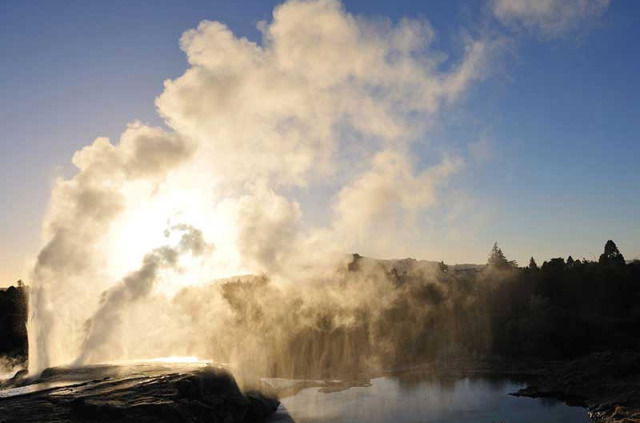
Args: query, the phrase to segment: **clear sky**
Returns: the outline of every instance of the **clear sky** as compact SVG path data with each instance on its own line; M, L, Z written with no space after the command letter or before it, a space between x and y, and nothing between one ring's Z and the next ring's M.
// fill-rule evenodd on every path
M452 56L460 55L460 41L466 32L493 31L503 33L512 43L488 76L467 92L456 109L444 115L436 125L433 143L472 151L476 158L449 182L453 189L443 196L458 196L466 206L455 220L463 235L436 226L425 229L425 259L459 262L484 262L493 241L498 241L508 257L525 264L531 255L540 261L557 256L592 259L599 255L607 239L613 239L627 259L640 257L640 195L640 78L640 1L618 0L577 27L553 36L505 26L488 17L487 4L478 1L344 0L345 7L350 13L399 19L405 16L429 19L436 32L436 47ZM206 19L224 22L238 35L259 41L258 21L268 19L276 2L264 0L172 1L4 1L0 6L0 287L26 275L26 263L36 255L41 242L41 224L55 176L73 174L70 159L74 152L100 135L116 139L130 121L137 119L157 126L163 123L155 112L154 98L161 93L163 80L181 75L188 65L178 43L181 34ZM439 219L437 208L432 219Z

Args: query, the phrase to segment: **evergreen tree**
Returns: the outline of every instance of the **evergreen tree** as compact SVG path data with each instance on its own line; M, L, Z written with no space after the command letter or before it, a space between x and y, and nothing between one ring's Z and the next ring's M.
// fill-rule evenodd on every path
M513 260L511 261L507 260L507 259L502 251L498 246L497 242L495 242L489 255L488 261L488 265L497 268L510 268L517 267L517 263Z
M613 266L625 265L625 260L623 256L618 249L616 245L612 240L608 240L605 245L603 254L600 255L599 259L599 263L602 264L615 265Z
M560 271L564 269L565 269L566 265L564 258L560 257L556 257L558 258L553 258L548 261L549 262L545 261L542 267L542 270L555 271Z
M538 266L534 258L532 256L530 259L529 265L529 269L533 270L537 270L538 268Z

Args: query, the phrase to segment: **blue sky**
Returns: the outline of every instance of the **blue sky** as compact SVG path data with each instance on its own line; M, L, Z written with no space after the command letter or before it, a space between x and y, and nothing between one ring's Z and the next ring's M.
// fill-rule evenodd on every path
M637 46L640 35L640 2L615 0L603 14L575 30L551 39L528 32L506 28L488 17L485 3L474 1L343 1L350 13L398 19L405 16L429 19L437 34L435 46L453 57L460 56L462 34L489 30L502 32L514 42L487 79L476 84L450 113L444 113L432 137L432 144L468 150L470 144L479 143L485 154L481 160L472 161L450 183L455 192L463 192L478 216L470 216L468 211L457 219L473 230L473 239L448 237L436 227L427 241L442 247L440 256L418 257L451 262L483 262L494 240L499 242L507 256L525 264L531 254L540 261L556 256L597 257L607 239L613 239L628 259L640 256L640 201L637 188L640 184L640 82L640 57ZM237 34L258 41L257 21L269 19L275 2L267 1L179 1L72 1L64 2L7 0L0 3L0 215L0 286L25 276L25 262L33 257L40 244L40 228L54 176L72 174L71 155L99 135L116 139L129 122L136 119L156 125L163 123L155 111L154 98L161 93L163 80L179 76L188 66L177 42L182 33L205 19L223 21Z

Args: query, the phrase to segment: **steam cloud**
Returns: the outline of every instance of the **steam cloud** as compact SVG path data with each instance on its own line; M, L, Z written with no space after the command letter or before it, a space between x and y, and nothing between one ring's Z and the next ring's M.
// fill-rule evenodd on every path
M121 319L114 316L132 300L153 302L160 292L154 281L158 271L173 266L173 254L135 238L150 238L141 228L156 214L161 222L180 219L201 229L203 238L217 245L216 254L208 254L209 271L192 269L188 272L202 284L217 275L244 273L266 274L283 283L295 283L311 275L324 276L333 272L343 253L370 239L373 231L381 238L392 234L378 232L434 204L437 185L462 166L462 158L452 154L431 169L416 170L410 154L411 145L440 107L456 100L473 81L484 76L493 45L485 40L468 40L462 61L442 72L443 56L428 48L435 34L427 21L403 20L396 24L385 21L370 21L348 14L337 0L290 1L274 9L272 23L260 22L261 45L234 35L223 23L206 21L183 35L180 42L191 67L178 79L167 81L155 104L172 132L133 122L116 145L102 137L75 154L73 162L80 171L70 180L57 180L45 226L48 242L39 254L33 277L30 328L30 371L70 362L79 355L86 362ZM313 227L305 222L301 205L293 198L296 191L328 186L334 192L333 221L326 227ZM132 242L142 245L128 257L128 264L148 251L139 270L122 278L128 269L117 264L118 249L129 249ZM135 214L146 216L137 224L124 224ZM175 275L179 285L190 285L183 275ZM187 191L194 194L187 199L178 198ZM128 231L123 241L116 234ZM101 359L121 359L102 354ZM163 205L149 208L146 203Z
M187 225L174 225L171 230L183 232L180 241L176 247L165 246L155 249L144 257L142 266L137 270L124 277L122 281L105 291L99 308L87 323L87 335L83 345L81 354L76 361L77 365L84 363L112 341L112 331L117 328L121 322L121 314L133 303L149 294L161 270L176 269L180 256L186 253L190 253L195 256L200 255L211 248L204 241L201 232ZM170 232L166 232L167 237Z
M582 22L590 18L600 16L608 7L612 0L493 0L493 12L498 19L507 24L514 26L519 26L538 33L544 37L551 38L560 36L574 29Z
M224 331L222 325L232 317L219 287L209 291L203 286L217 278L249 273L261 274L278 288L262 290L259 302L291 300L302 311L344 308L354 311L391 300L380 293L389 280L374 273L351 285L352 295L343 299L345 252L383 240L389 246L402 237L402 226L436 203L438 187L463 166L463 159L453 151L431 168L421 169L412 159L411 148L424 134L441 109L455 103L474 81L484 78L500 44L493 39L466 39L464 53L457 63L449 63L444 55L430 48L435 33L427 21L405 19L395 24L386 20L369 20L349 14L337 0L289 1L275 8L271 22L260 22L261 44L234 35L223 23L207 21L184 33L179 43L191 66L177 79L168 81L155 103L169 130L132 122L116 144L102 137L73 155L78 172L72 179L57 179L44 225L46 242L38 257L31 279L29 334L29 366L32 373L54 365L128 359L185 353L227 356L241 337L248 347L253 341L238 331ZM325 206L331 221L323 224L306 221L303 205L295 199L301 192L320 193L329 191L331 200ZM497 16L524 15L515 2L495 2ZM177 247L167 246L163 233L167 223L183 236ZM286 335L271 328L273 343ZM355 312L342 315L345 324L357 317ZM278 315L283 327L291 316ZM380 281L366 288L372 279Z
M122 191L125 186L139 180L158 181L165 177L167 172L190 155L192 149L184 140L173 134L134 122L123 134L118 145L112 145L107 138L99 138L90 146L84 148L74 155L73 163L80 170L71 180L56 180L45 225L45 235L49 240L39 254L32 278L33 282L30 297L29 343L30 369L41 370L46 367L71 361L67 353L67 345L78 345L81 339L83 321L87 318L85 307L96 302L96 292L101 292L109 286L109 282L101 279L98 269L106 264L104 257L106 253L100 243L110 227L127 206ZM70 316L61 321L60 316Z

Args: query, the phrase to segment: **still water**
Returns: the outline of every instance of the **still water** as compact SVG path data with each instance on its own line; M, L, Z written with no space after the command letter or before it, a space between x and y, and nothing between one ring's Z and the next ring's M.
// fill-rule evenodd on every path
M337 392L324 393L318 388L306 388L292 396L283 398L281 408L273 421L305 423L329 422L333 423L416 422L443 423L541 423L590 423L586 408L568 406L564 403L546 400L514 397L508 394L523 388L524 384L503 379L467 378L446 381L438 380L422 380L382 377L371 380L370 387L354 387Z

